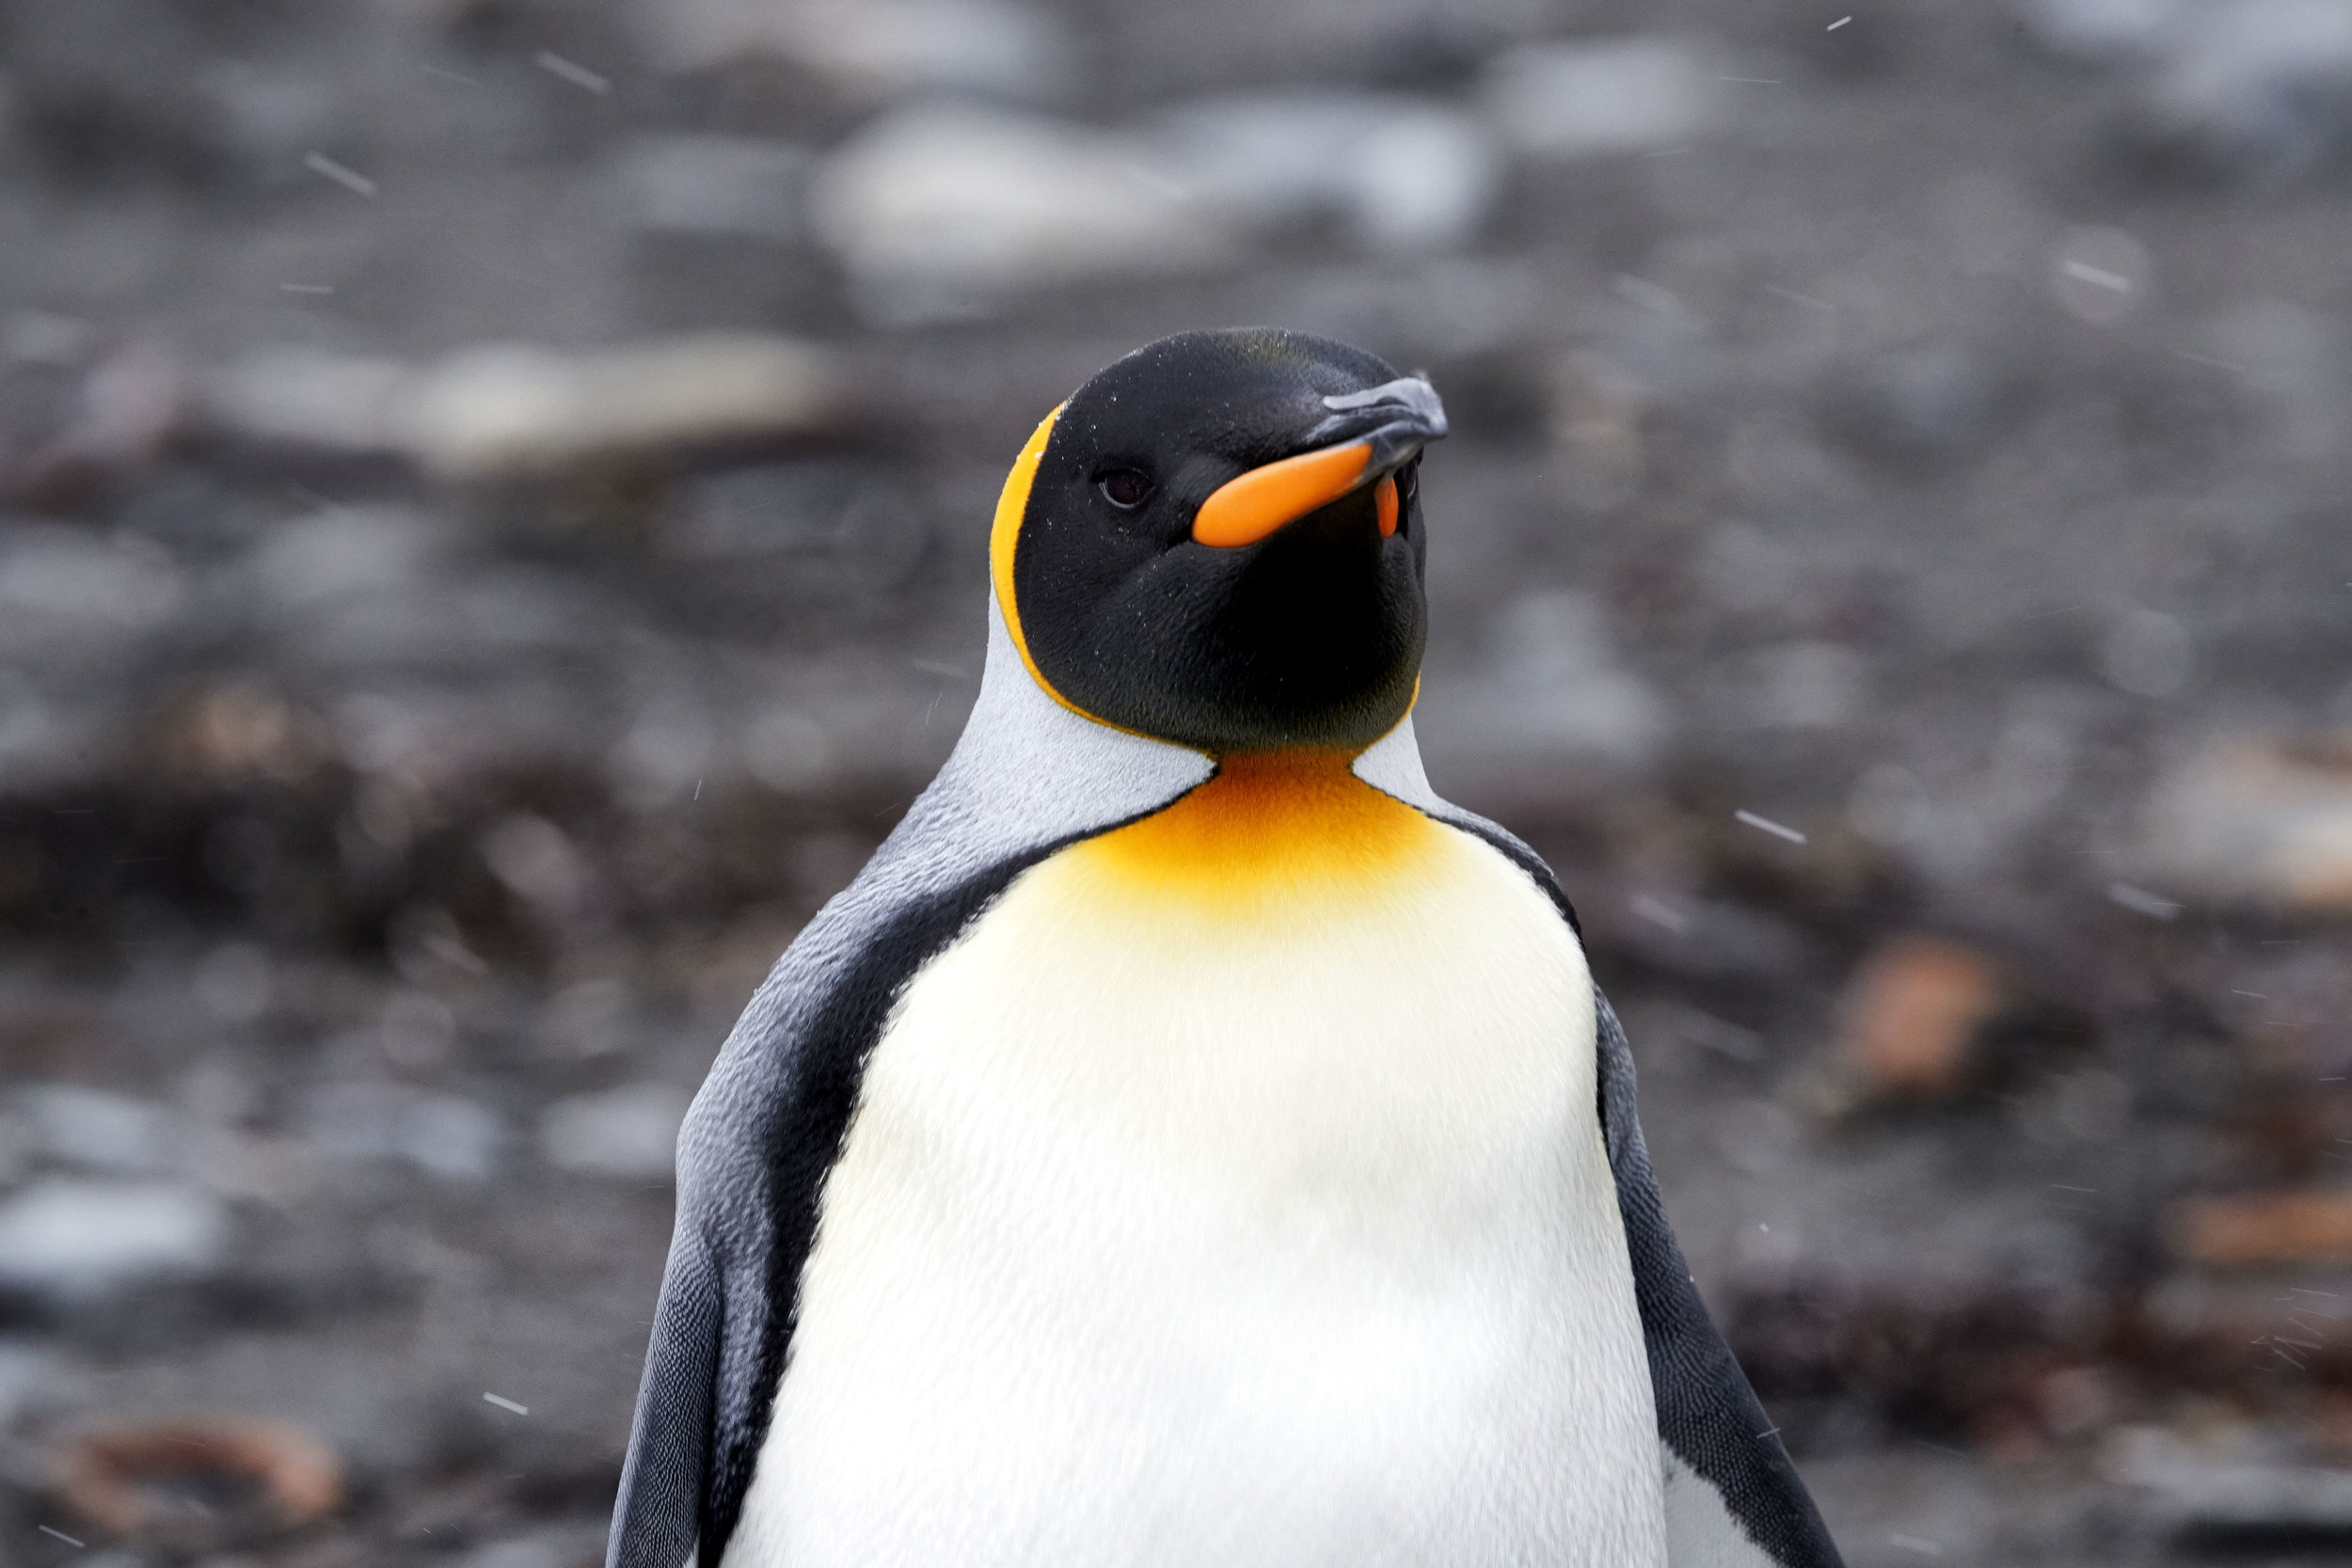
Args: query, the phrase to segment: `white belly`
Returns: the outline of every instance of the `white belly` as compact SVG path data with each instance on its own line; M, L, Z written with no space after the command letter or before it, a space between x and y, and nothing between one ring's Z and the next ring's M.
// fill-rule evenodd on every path
M872 1057L803 1280L799 1325L768 1437L726 1560L731 1568L1369 1568L1389 1564L1638 1568L1665 1561L1658 1441L1625 1242L1596 1119L1591 984L1574 939L1534 884L1484 843L1436 826L1412 873L1342 896L1292 887L1242 911L1134 901L1077 850L1036 867L913 984Z

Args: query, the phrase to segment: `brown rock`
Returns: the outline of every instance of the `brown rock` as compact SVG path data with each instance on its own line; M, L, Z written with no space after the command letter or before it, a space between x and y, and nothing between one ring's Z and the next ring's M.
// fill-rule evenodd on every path
M1859 1074L1870 1097L1881 1100L1923 1101L1947 1098L1966 1086L1978 1067L1977 1044L1986 1026L2010 1006L2010 983L1996 961L1973 949L1944 939L1912 937L1890 942L1867 958L1849 988L1842 1008L1839 1051L1845 1062Z
M186 696L167 714L160 727L159 750L168 774L180 780L199 784L237 784L260 781L298 784L314 777L336 758L333 733L319 716L299 710L269 689L232 681Z
M242 1418L195 1417L92 1432L70 1443L57 1463L56 1492L82 1515L118 1539L161 1543L181 1550L206 1551L237 1537L304 1526L326 1518L341 1506L345 1492L342 1464L323 1441L304 1428L282 1422ZM243 1507L194 1506L194 1497L213 1497L225 1489L238 1494Z
M2171 1247L2185 1260L2214 1267L2239 1268L2304 1264L2352 1265L2352 1192L2291 1191L2187 1199L2174 1206L2168 1219Z

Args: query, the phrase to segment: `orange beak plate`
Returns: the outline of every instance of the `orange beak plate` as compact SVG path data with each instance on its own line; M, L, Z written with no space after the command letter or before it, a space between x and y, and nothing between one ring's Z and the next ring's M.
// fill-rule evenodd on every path
M1355 488L1372 456L1371 441L1357 442L1297 454L1243 473L1218 488L1197 510L1192 534L1195 542L1216 547L1237 547L1256 543L1294 520L1335 500ZM1395 504L1392 480L1383 479L1379 509L1383 536L1394 531Z

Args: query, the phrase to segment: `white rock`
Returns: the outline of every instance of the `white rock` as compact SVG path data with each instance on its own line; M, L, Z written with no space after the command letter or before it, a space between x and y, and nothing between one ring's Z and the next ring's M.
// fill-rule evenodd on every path
M13 1110L0 1108L0 1185L12 1185L28 1172L40 1151L40 1135L30 1118Z
M851 92L877 100L921 89L971 91L1017 99L1055 95L1070 82L1073 65L1064 28L1046 13L1006 0L669 0L647 9L659 55L672 70L701 69L748 57L783 58L822 75Z
M309 1096L302 1120L302 1134L322 1152L336 1159L358 1160L392 1157L397 1151L396 1124L414 1096L396 1085L367 1083L336 1083L320 1086Z
M215 948L199 965L192 979L191 991L207 1014L221 1022L232 1025L248 1025L266 1013L277 990L276 968L266 950L253 943L230 942Z
M2295 744L2248 740L2226 741L2190 758L2160 780L2144 813L2139 849L2128 871L2164 894L2185 895L2209 903L2246 903L2306 916L2336 918L2352 911L2352 743L2340 738Z
M1234 254L1233 239L1142 139L1120 133L967 104L932 103L887 114L866 127L827 159L814 182L813 211L818 232L850 274L862 308L879 322L900 324L974 313L999 294L1088 278L1166 274L1213 264Z
M472 1182L485 1180L497 1172L507 1141L504 1121L494 1110L456 1096L424 1096L413 1102L401 1117L397 1131L399 1152L421 1169L443 1180Z
M1581 593L1559 592L1525 595L1503 610L1495 663L1477 682L1443 680L1417 712L1416 724L1430 740L1430 750L1463 756L1474 765L1502 769L1573 762L1639 765L1654 754L1669 728L1666 709L1653 688L1618 663L1601 607Z
M429 369L293 348L263 351L218 371L204 383L201 404L214 425L247 439L358 452L397 452L452 479L479 480L533 476L606 459L642 457L682 446L775 439L822 431L837 419L841 388L825 355L790 339L710 333L579 354L513 343L478 345Z
M1598 753L1629 761L1648 754L1661 736L1664 721L1659 701L1647 686L1617 663L1602 610L1585 594L1563 592L1526 595L1503 610L1503 661L1500 676L1521 718L1519 738L1535 750Z
M2144 58L2160 51L2191 10L2190 0L2025 0L2020 8L2022 19L2038 42L2054 54L2101 63Z
M535 814L515 813L497 819L482 832L477 845L485 862L510 890L553 914L575 911L595 884L595 869L561 827Z
M640 137L624 149L617 169L630 213L641 228L655 231L791 241L803 232L806 181L814 158L805 147L775 139L718 135L667 135Z
M1695 562L1700 580L1713 603L1732 610L1751 613L1777 605L1788 596L1798 582L1797 563L1788 546L1756 525L1741 519L1729 519L1716 527L1703 546Z
M91 733L102 717L87 700L68 707L53 702L37 682L21 671L0 668L0 789L29 794L44 782L83 770L95 750Z
M12 1428L20 1417L46 1400L57 1379L58 1362L56 1354L26 1342L0 1339L0 1432Z
M2347 423L2352 420L2352 355L2346 355L2347 328L2344 319L2279 298L2254 298L2234 303L2216 315L2206 333L2210 355L2237 372L2246 388L2263 401L2267 424L2290 455L2306 460L2331 458L2341 451Z
M289 521L273 531L252 557L252 568L262 591L276 605L288 608L332 606L358 596L399 594L423 587L446 541L433 517L411 509L389 506L341 507Z
M2103 641L2100 652L2101 671L2120 689L2139 696L2161 699L2178 695L2188 684L2195 672L2196 651L2191 634L2176 618L2144 608L2134 608L2117 619Z
M153 549L92 537L84 531L46 527L20 527L9 530L0 545L0 656L43 661L116 647L162 627L173 619L186 599L182 575L169 559Z
M628 1178L667 1178L673 1174L677 1132L691 1098L688 1091L666 1084L636 1083L601 1093L569 1097L549 1106L541 1123L540 1148L550 1164L566 1170Z
M2304 173L2352 140L2352 7L2342 0L2215 0L2192 10L2142 95L2143 108L2157 135L2183 141L2217 160L2274 180Z
M145 1174L171 1170L183 1148L186 1132L178 1117L165 1107L110 1092L63 1085L46 1085L28 1089L20 1100L45 1153L56 1160L110 1172Z
M1757 651L1752 665L1753 679L1742 719L1771 726L1794 729L1837 729L1851 722L1861 710L1867 695L1868 669L1864 660L1851 649L1833 643L1800 640Z
M1502 173L1502 157L1489 134L1471 117L1426 101L1391 95L1327 91L1217 98L1184 104L1162 116L1155 128L1163 162L1178 182L1246 223L1273 227L1323 216L1343 219L1361 242L1384 251L1449 249L1470 239L1491 208Z
M199 385L199 401L206 420L230 433L252 440L358 451L399 451L405 444L403 414L420 373L415 368L389 358L343 356L310 348L284 347L260 350L210 373Z
M693 696L673 691L644 704L634 721L608 754L607 765L621 799L640 809L651 809L689 789L709 772L719 747L721 724Z
M426 466L460 478L559 469L593 458L697 444L755 440L803 433L824 426L834 415L836 387L819 352L794 341L745 335L707 335L577 356L520 345L491 345L464 352L422 380L407 411L410 444Z
M173 1185L57 1179L39 1182L0 1205L0 1283L67 1299L90 1299L151 1279L199 1275L217 1266L226 1252L230 1237L227 1209L217 1198L200 1191Z
M564 1568L577 1558L566 1556L559 1544L534 1537L525 1537L485 1544L476 1548L461 1560L461 1568Z
M2189 1441L2161 1427L2123 1427L2110 1437L2100 1459L2111 1478L2146 1493L2141 1501L2154 1518L2169 1527L2214 1532L2245 1531L2265 1536L2288 1533L2339 1535L2352 1527L2352 1471L2294 1462L2302 1456L2261 1452L2254 1444L2239 1444L2240 1451L2215 1451L2212 1445Z
M494 1110L460 1097L424 1094L391 1084L344 1083L325 1085L310 1096L304 1123L304 1134L322 1153L343 1160L398 1159L446 1180L480 1181L497 1173L507 1140L504 1122Z
M744 732L742 746L745 763L755 778L769 788L789 793L811 788L831 780L836 773L836 747L825 724L798 707L786 705L771 707L753 721Z
M1725 90L1694 46L1668 37L1635 37L1607 40L1530 43L1508 49L1491 63L1482 88L1483 103L1505 139L1519 150L1540 157L1579 160L1679 145L1706 132L1716 118Z

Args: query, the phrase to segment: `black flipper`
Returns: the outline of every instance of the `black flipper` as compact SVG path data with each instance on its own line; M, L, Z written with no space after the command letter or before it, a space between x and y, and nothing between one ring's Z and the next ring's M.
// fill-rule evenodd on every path
M689 1561L697 1539L723 1308L717 1275L696 1232L681 1223L671 1250L637 1404L611 1537L611 1563L680 1568Z

